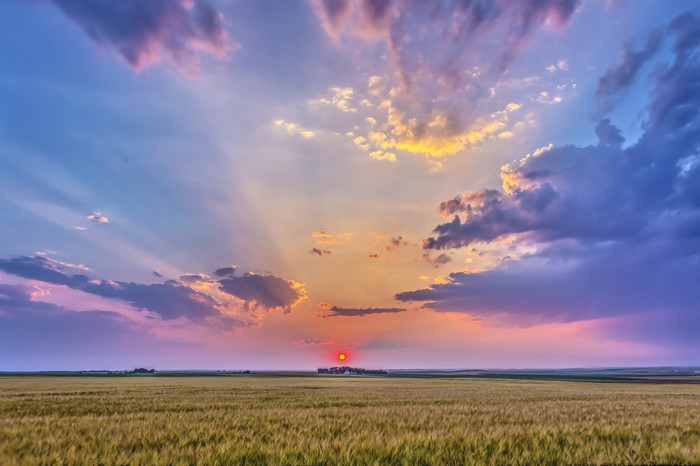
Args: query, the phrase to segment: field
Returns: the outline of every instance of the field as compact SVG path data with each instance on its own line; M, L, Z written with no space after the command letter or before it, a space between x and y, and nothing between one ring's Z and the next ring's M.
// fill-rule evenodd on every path
M195 377L72 377L14 376L0 377L0 464L200 463L205 464L432 464L677 463L700 464L700 385L566 382L520 380L317 376L293 377L251 375L247 376Z

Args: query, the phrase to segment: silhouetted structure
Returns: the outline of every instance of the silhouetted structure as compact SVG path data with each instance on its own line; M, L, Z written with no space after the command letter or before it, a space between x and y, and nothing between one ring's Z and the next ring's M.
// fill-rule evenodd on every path
M383 370L376 370L360 368L355 368L347 366L339 366L341 367L319 368L318 371L319 374L333 374L356 375L385 375L388 373Z

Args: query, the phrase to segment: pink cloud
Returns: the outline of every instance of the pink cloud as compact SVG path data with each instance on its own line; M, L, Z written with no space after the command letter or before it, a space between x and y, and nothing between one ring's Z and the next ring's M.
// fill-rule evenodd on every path
M56 4L63 13L86 32L95 43L104 48L109 48L122 57L133 70L139 71L150 65L160 62L169 62L182 71L190 71L199 69L201 54L207 54L219 59L226 59L228 51L238 46L231 42L225 29L223 15L212 7L206 0L131 0L107 1L79 0L49 0Z

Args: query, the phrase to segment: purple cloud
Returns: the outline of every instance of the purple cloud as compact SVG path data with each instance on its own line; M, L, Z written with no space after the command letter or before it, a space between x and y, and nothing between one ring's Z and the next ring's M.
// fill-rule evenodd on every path
M100 310L78 311L51 303L38 301L32 296L36 288L30 285L10 285L0 284L0 367L4 370L52 370L103 369L107 368L126 369L138 364L150 364L154 357L162 358L162 354L182 356L192 352L197 346L187 342L163 341L141 325L116 312ZM80 358L76 360L76 354L81 354Z
M430 309L463 312L490 320L507 313L509 322L528 324L549 321L568 321L640 314L665 314L674 321L697 327L700 274L700 128L700 64L695 58L700 41L700 22L687 13L673 20L671 31L677 31L674 63L656 67L643 134L635 144L623 149L621 132L607 120L601 120L596 128L600 143L588 147L560 146L528 156L517 165L504 167L502 174L504 190L476 190L441 203L438 211L453 219L436 227L434 236L424 240L423 248L440 250L466 247L480 242L493 243L508 237L537 249L486 272L456 272L449 275L447 281L424 289L397 293L396 299L403 302L418 301Z
M300 346L311 346L328 345L333 344L336 342L332 340L331 340L311 338L307 338L296 341L298 342L295 343Z
M323 303L319 305L321 308L326 310L326 312L317 313L316 317L322 318L341 317L361 317L378 314L392 314L407 311L403 308L342 308Z
M246 302L247 306L260 306L268 310L281 309L285 312L290 312L294 305L305 297L302 285L270 275L245 274L241 278L229 274L218 282L200 274L186 274L180 277L179 281L168 280L163 283L145 284L131 282L104 280L92 280L85 275L71 275L62 271L63 265L44 257L19 257L8 259L0 259L0 271L29 279L60 285L102 297L121 300L140 310L152 312L167 320L183 317L193 321L208 319L223 320L235 326L246 325L237 319L230 320L222 311L229 305L212 294L196 289L197 285L203 282L213 283L223 291ZM233 272L230 267L221 270Z
M566 26L580 2L579 0L537 0L517 1L511 0L489 1L469 0L465 1L445 0L426 2L418 0L310 0L326 31L334 38L342 37L386 40L399 76L406 90L412 88L418 69L428 70L438 81L449 81L454 88L462 87L463 69L494 62L493 57L500 57L496 62L497 68L502 71L512 59L528 42L531 31L545 24L561 28ZM494 41L487 38L498 38L499 50L481 46ZM479 58L474 62L475 54L481 54Z
M100 213L99 212L95 212L86 217L88 218L87 219L93 222L98 223L109 223L109 222L108 218L104 216Z
M294 306L306 297L302 285L293 281L289 281L270 274L261 274L247 273L241 276L231 276L218 281L218 285L221 290L246 302L247 306L255 308L260 306L269 310L281 310L285 313L290 313Z
M654 30L649 35L644 49L638 52L634 52L629 42L624 43L620 52L618 62L609 68L603 75L599 77L596 93L596 98L600 101L604 111L609 110L618 96L633 84L637 75L644 64L654 56L661 46L663 35L661 30Z
M95 43L102 47L110 48L123 57L131 68L138 71L154 63L165 60L170 61L181 69L194 69L198 68L200 53L206 53L220 59L225 58L228 49L232 47L225 29L222 14L216 10L205 0L46 0L55 4L65 15L82 28Z

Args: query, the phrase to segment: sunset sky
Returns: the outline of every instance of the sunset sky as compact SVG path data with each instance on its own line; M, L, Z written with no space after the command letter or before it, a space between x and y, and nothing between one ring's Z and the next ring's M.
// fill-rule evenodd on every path
M512 368L681 365L699 364L700 354L700 9L695 2L659 0L435 0L8 0L0 5L0 371L104 369L314 369L339 364L371 368Z

